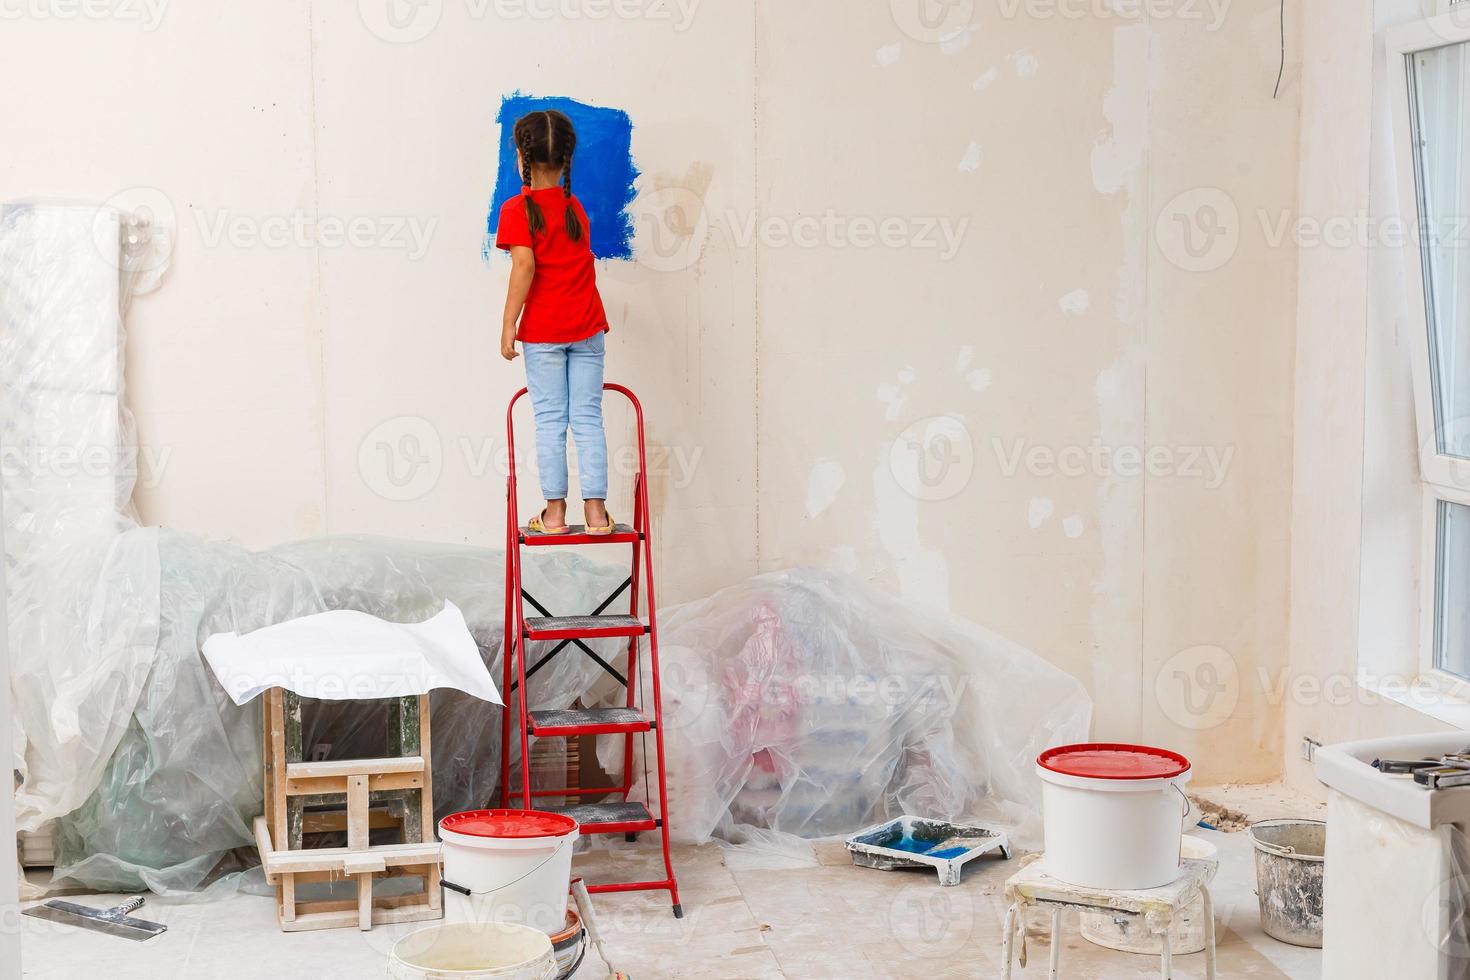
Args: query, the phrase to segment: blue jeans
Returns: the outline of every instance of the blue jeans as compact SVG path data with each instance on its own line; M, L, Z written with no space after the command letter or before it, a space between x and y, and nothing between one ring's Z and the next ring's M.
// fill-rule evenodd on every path
M601 331L576 343L522 343L523 353L536 430L536 449L542 496L548 500L564 499L568 494L567 433L569 426L577 449L581 495L583 499L606 499L608 485L606 440L602 416L605 334Z

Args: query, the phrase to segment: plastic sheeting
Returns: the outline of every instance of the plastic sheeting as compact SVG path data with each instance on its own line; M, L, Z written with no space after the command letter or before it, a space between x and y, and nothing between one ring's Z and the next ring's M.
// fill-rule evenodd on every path
M92 597L76 622L95 622L102 634L145 617L157 631L156 645L133 645L125 673L146 678L132 704L109 703L110 716L83 716L97 732L89 742L88 762L101 758L104 768L79 807L61 818L57 878L115 890L191 891L204 884L215 865L233 848L254 846L248 823L262 808L260 713L258 702L236 707L215 681L199 651L204 639L216 632L251 630L329 609L354 609L397 622L422 621L450 600L460 608L495 678L499 675L503 606L503 554L494 550L366 537L332 538L302 542L257 553L167 530L139 529L122 534L114 548L125 556L102 566L100 576L76 590ZM438 815L484 806L499 782L500 709L457 691L440 689L431 696L435 806ZM304 744L332 759L381 755L387 731L383 702L312 702L304 715ZM531 555L525 569L526 588L561 612L587 611L622 581L626 571L567 554ZM569 650L530 680L530 696L549 707L568 707L601 670L589 659ZM84 630L57 634L58 645L77 657L78 681L106 689L110 681L81 667L89 648ZM144 577L159 574L155 616L141 617L135 602ZM104 738L122 721L122 733L110 751ZM31 731L31 744L46 743L46 731ZM550 644L531 644L532 658Z
M23 776L18 813L20 830L36 830L46 819L76 807L95 784L144 679L127 668L136 661L134 647L151 647L149 606L156 608L157 569L115 537L134 524L127 514L137 469L130 418L122 403L122 311L132 296L154 289L164 272L171 236L134 215L107 206L12 203L0 206L0 492L4 498L6 583L12 679L15 767ZM81 616L89 601L84 587L115 559L132 567L140 610L108 624L111 633ZM75 637L71 649L52 647L61 634Z
M1470 980L1470 837L1462 824L1444 823L1429 829L1398 818L1334 789L1329 792L1325 876L1316 893L1269 892L1261 899L1279 907L1315 903L1323 930L1322 976L1331 980L1376 980L1389 976L1454 980ZM1410 776L1380 776L1384 779L1409 780ZM1454 793L1458 790L1427 790L1423 793Z
M1087 739L1092 704L1080 682L990 630L937 610L909 605L850 577L805 567L757 577L701 600L660 611L662 683L668 762L670 822L675 839L696 842L719 838L777 858L801 858L804 839L848 833L900 814L979 822L1011 832L1019 846L1039 846L1041 791L1033 760L1047 746ZM603 766L619 765L615 752L604 751Z

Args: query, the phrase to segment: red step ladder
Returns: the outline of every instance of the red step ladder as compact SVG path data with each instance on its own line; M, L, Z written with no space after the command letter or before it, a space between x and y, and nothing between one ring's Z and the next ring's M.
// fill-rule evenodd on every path
M502 713L501 806L508 806L511 799L510 747L513 712L520 737L521 765L520 806L562 813L578 821L582 834L624 834L629 841L644 831L659 831L666 877L660 880L587 884L591 893L668 890L676 917L683 918L670 852L664 750L643 416L640 402L629 388L609 382L603 389L621 393L632 405L637 422L638 470L635 478L632 524L618 524L610 535L588 535L580 524L563 534L541 534L520 524L517 500L514 406L528 391L523 387L511 400L507 410L508 457L505 622L506 648L502 690L516 696ZM591 612L552 611L524 589L521 572L523 547L590 545L631 545L630 575ZM615 734L624 737L623 784L613 788L531 789L529 764L531 738ZM626 691L626 707L548 710L528 709L526 681L569 647L579 650L621 683ZM652 731L657 754L658 818L641 802L628 800L634 777L634 736L644 738ZM607 638L627 638L628 654L626 677L584 641ZM537 796L621 796L610 801L559 806L535 807ZM640 705L641 640L645 639L653 705ZM528 641L557 641L534 665L528 666ZM627 592L627 613L606 612ZM646 620L639 615L640 596L646 592ZM527 604L540 615L526 616Z

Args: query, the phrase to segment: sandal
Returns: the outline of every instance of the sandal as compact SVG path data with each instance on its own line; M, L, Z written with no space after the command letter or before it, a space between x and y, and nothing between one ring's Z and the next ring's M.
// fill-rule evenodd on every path
M529 522L528 526L531 531L542 534L555 535L568 533L570 529L568 525L564 524L557 527L547 527L544 522L547 510L543 507L543 511L536 517L532 518Z
M616 522L609 513L607 518L608 524L602 527L585 526L585 533L589 535L599 536L612 534L616 528Z

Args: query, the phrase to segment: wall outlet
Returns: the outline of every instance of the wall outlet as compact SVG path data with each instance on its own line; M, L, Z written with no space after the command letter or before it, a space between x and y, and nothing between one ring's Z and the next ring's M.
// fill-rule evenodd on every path
M1309 762L1313 761L1316 749L1320 748L1322 743L1320 741L1309 736L1303 736L1301 744L1301 755L1304 760Z

